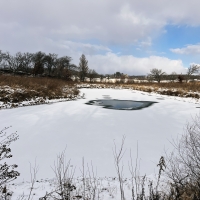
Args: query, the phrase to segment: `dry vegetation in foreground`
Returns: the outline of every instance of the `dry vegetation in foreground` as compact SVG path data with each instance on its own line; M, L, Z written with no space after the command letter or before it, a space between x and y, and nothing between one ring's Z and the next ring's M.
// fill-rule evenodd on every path
M54 175L54 179L42 179L38 182L37 173L39 168L37 164L30 166L30 174L31 178L30 183L24 180L22 183L7 185L20 176L16 164L8 165L4 161L13 156L8 156L11 152L9 144L17 140L19 136L16 132L6 135L8 127L0 131L0 136L4 138L0 142L0 149L2 153L0 156L2 163L0 169L0 199L10 200L13 194L18 190L23 193L15 199L22 200L31 200L33 199L46 200L106 200L110 199L131 200L200 200L200 123L200 114L194 117L191 122L186 125L183 133L180 137L172 141L174 148L172 152L165 151L165 157L161 156L157 168L158 171L153 178L152 176L141 175L140 171L141 167L137 144L136 151L136 157L133 156L130 148L130 156L128 160L123 159L125 153L129 153L125 147L126 136L122 137L121 143L117 145L114 140L113 152L113 156L116 173L116 177L98 177L96 167L94 169L92 161L88 163L82 157L82 164L78 168L72 164L71 159L68 159L65 150L58 155L54 163L53 169ZM129 175L125 178L124 171L125 167L129 169ZM77 168L80 170L80 176L75 176L75 172ZM13 169L10 173L9 171L13 166ZM46 187L42 184L46 183Z
M37 103L44 103L45 98L46 99L50 100L51 99L56 99L63 98L72 99L76 98L79 94L79 90L77 90L72 82L67 82L63 80L59 79L46 78L42 77L33 77L2 75L0 75L0 101L4 103L4 104L8 103L12 103L12 107L16 107L15 103L19 103L23 101L27 101L34 100L38 98L40 98L40 102Z

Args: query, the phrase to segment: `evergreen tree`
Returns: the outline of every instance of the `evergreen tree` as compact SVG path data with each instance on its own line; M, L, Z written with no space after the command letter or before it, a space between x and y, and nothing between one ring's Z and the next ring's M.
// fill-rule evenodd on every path
M88 61L87 61L85 56L83 53L81 57L80 56L79 69L79 73L80 79L81 81L85 81L85 79L88 73L89 69L88 65Z

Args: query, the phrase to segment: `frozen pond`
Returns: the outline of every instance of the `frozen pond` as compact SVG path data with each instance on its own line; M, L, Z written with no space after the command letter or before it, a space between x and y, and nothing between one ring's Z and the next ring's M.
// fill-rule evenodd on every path
M104 108L118 110L137 110L148 107L157 102L143 101L137 101L127 100L109 99L100 99L98 100L92 100L86 103L88 105L93 105L102 106Z
M98 176L116 176L113 158L114 139L117 146L121 143L122 136L126 135L125 146L126 152L123 159L124 169L125 175L129 176L128 163L131 148L134 162L135 161L137 145L139 146L140 170L141 175L146 174L152 174L157 171L156 166L161 155L164 155L165 151L170 151L173 149L170 142L172 138L176 139L183 132L185 124L191 120L199 111L199 104L191 103L189 99L185 99L150 94L137 91L109 89L80 89L85 95L85 99L73 101L34 106L24 107L14 109L0 110L0 121L1 129L6 126L13 125L8 132L17 131L20 139L10 145L13 155L9 160L10 163L18 164L22 179L26 180L30 178L29 165L29 161L33 166L36 159L39 166L38 178L45 178L54 176L52 169L57 154L66 148L66 159L71 159L72 166L76 166L76 172L79 176L83 156L87 163L93 162L93 166L97 168ZM107 100L112 99L138 101L158 102L147 108L129 111L123 110L105 109L100 106L92 106L84 104L90 101L102 99Z

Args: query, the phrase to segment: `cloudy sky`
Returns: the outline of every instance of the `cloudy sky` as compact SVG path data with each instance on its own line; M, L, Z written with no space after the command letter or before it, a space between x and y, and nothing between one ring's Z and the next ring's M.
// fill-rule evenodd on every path
M192 63L200 63L200 0L0 0L0 49L3 51L8 51L13 54L17 52L33 52L42 51L48 53L55 53L61 56L66 55L72 57L73 63L78 65L80 56L84 53L89 63L89 67L100 73L113 73L117 71L131 75L140 75L147 74L151 68L158 68L168 73L176 72L179 73L184 73L187 67Z

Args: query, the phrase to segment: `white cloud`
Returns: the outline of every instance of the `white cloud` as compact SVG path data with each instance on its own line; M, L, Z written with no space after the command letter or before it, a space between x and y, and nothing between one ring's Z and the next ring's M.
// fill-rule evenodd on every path
M164 71L169 74L175 71L175 72L180 73L185 73L186 69L185 69L181 60L171 60L165 57L153 56L142 58L135 57L131 55L122 55L120 56L113 53L108 53L105 55L95 55L93 56L87 55L87 58L89 62L89 67L94 69L98 71L97 72L106 74L107 73L113 73L117 71L131 75L145 75L149 73L150 69L155 68L161 69Z
M157 68L161 69L167 73L171 73L174 71L178 73L184 73L185 69L181 60L172 60L168 58L164 57L157 56L153 56L141 58L130 55L122 55L119 53L113 53L108 47L101 45L94 45L87 43L76 42L59 40L54 41L47 38L43 41L41 37L34 41L30 41L33 45L30 52L35 52L40 50L49 53L56 53L60 56L66 55L72 57L72 63L79 65L79 59L82 53L85 54L89 64L89 69L95 69L98 73L107 74L112 74L118 71L131 75L145 75L153 68ZM37 42L38 49L34 47L34 42ZM39 46L41 42L43 45ZM26 49L23 50L26 51Z
M107 47L102 45L98 45L87 43L78 42L66 41L62 41L64 42L60 42L62 43L60 44L62 48L67 49L74 52L78 52L80 51L85 54L93 55L99 53L112 52L110 51L112 50Z
M145 40L141 42L140 42L139 46L144 47L148 47L152 45L152 39L149 37L147 37L146 40Z
M146 58L138 58L130 55L122 56L113 53L108 47L116 45L125 47L133 44L142 52L155 50L149 49L152 45L153 38L158 35L163 33L165 26L169 24L196 26L200 26L200 14L199 10L200 4L200 0L153 0L149 1L145 0L99 0L95 1L91 0L29 0L19 0L17 1L0 1L0 38L1 50L13 53L18 51L25 52L27 51L32 52L40 51L56 53L60 55L67 55L72 57L76 65L82 52L86 54L89 60L91 67L102 73L111 73L114 71L121 71L125 73L136 74L144 74L148 73L149 69L155 67L160 68L169 73L173 71L181 72L184 69L181 60L171 60L167 58L154 56ZM184 48L171 50L174 52L199 52L197 45L192 45ZM122 51L119 47L117 51Z
M200 44L195 44L197 45L188 45L185 47L184 48L180 48L170 49L170 51L177 54L181 54L192 55L200 54Z
M160 56L154 56L139 58L141 57L136 57L132 55L122 55L119 53L114 53L108 48L106 46L85 44L77 42L65 41L53 42L49 45L48 49L50 50L56 47L56 51L59 52L59 55L70 55L73 59L73 63L77 65L79 64L79 59L82 53L86 54L86 58L88 61L90 69L95 69L99 73L106 74L110 73L114 73L117 71L131 75L145 75L149 73L150 69L155 68L161 69L169 74L173 72L181 73L185 73L186 69L185 69L181 60L172 60L166 57ZM103 49L103 53L101 53L102 51Z
M131 0L133 1L125 0L99 0L95 1L87 0L65 0L67 1L59 0L45 0L41 1L37 0L20 0L16 1L0 1L0 44L4 43L3 40L7 41L12 38L12 42L18 41L22 42L24 38L32 39L36 35L53 39L56 38L67 40L80 40L97 39L106 43L125 44L132 44L138 41L146 41L148 38L160 33L163 31L164 26L170 23L173 24L200 25L200 14L199 10L200 4L200 0L178 0L174 1L170 0L153 0L149 1L143 0ZM17 24L18 26L9 27L9 24ZM10 36L14 33L14 37Z

